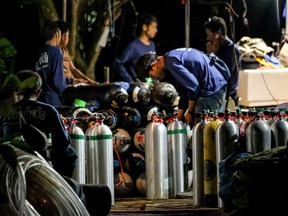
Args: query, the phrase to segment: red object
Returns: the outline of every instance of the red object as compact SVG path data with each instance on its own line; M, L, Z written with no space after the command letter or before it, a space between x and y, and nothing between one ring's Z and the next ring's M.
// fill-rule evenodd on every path
M182 5L186 3L186 1L185 0L181 0L181 3Z

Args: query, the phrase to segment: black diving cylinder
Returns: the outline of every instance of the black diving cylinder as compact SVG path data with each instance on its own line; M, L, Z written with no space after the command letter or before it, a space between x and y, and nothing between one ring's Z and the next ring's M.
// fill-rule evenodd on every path
M286 116L285 112L280 112L278 116L278 119L272 123L271 127L273 139L274 143L273 142L273 147L284 146L286 146L288 141L288 123L286 119L285 120Z
M193 179L193 205L196 206L204 206L204 174L203 143L203 132L204 128L209 122L209 120L208 115L206 111L202 111L201 121L195 125L192 129L192 157Z
M219 162L226 158L231 154L237 151L239 151L239 141L238 143L239 135L239 127L236 122L235 119L231 118L229 110L226 110L225 114L225 118L224 122L219 125L216 129L216 135L215 133L216 143L216 166L217 176L216 174L217 179L216 186L217 190L216 191L218 207L220 208L223 207L223 203L219 196L218 197L219 191L219 186L220 182L219 173Z
M248 152L255 153L271 149L271 129L269 125L263 118L263 114L261 113L256 113L256 119L249 124L246 130L246 147Z
M116 107L117 108L126 104L127 104L129 96L127 91L123 86L123 85L115 83L110 84L88 85L72 86L68 86L64 91L62 95L63 103L63 105L68 105L68 106L73 104L75 99L78 99L83 100L87 102L88 101L94 100L98 101L100 105L99 108L104 108L104 109L112 107Z

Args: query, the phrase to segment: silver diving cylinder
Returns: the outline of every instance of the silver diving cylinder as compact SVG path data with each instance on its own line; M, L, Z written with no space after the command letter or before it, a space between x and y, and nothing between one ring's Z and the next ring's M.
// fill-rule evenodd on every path
M168 162L167 131L166 127L163 123L163 120L154 115L152 122L148 123L145 129L145 162L146 182L147 186L146 191L146 199L169 199L169 193L168 189L169 185L168 174Z
M235 121L231 118L229 110L226 110L224 122L217 127L216 130L215 136L216 140L216 153L217 175L217 194L219 194L219 186L220 182L219 173L219 162L226 158L231 154L237 151L239 151L239 141L238 143L239 135L239 127ZM218 207L221 208L224 206L222 201L218 195Z
M177 119L177 116L172 118L171 122L169 122L167 126L168 142L168 164L169 186L169 198L176 198L177 193L182 192L187 188L188 182L188 162L186 153L187 139L187 134L186 125Z
M202 111L201 121L195 125L192 129L192 160L193 178L192 182L193 186L193 205L196 206L204 206L204 162L203 141L203 133L204 127L208 124L209 120L208 115L206 111Z
M255 120L249 124L246 130L246 148L248 152L255 153L271 149L271 129L269 125L263 118L263 114L261 113L257 113L256 116L256 120Z
M278 119L272 123L271 127L273 139L275 142L275 147L282 146L286 146L288 141L288 123L285 118L286 116L284 112L280 112L279 115Z
M112 202L111 202L113 206L115 202L114 193L114 183L113 160L113 138L111 129L103 123L104 120L102 115L98 114L100 117L97 116L95 124L91 127L87 129L86 134L86 156L87 162L86 160L87 167L86 171L87 175L87 184L94 184L107 185L111 192Z
M82 129L76 125L77 123L73 120L72 119L71 128L71 129L69 133L71 140L71 144L72 146L75 150L78 156L76 165L72 178L82 184L85 184L86 182L86 177L85 166L86 162L85 147L85 135Z

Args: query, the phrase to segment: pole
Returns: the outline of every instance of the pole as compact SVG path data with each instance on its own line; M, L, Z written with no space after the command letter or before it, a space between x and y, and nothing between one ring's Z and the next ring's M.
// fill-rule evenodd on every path
M190 0L186 0L185 5L185 45L186 47L190 47Z
M63 18L62 16L63 21L66 21L67 15L67 0L63 0Z

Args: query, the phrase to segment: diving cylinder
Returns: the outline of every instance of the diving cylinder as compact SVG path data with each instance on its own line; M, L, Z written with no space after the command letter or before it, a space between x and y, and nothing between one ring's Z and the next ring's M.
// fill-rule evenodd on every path
M120 122L119 126L127 130L131 129L132 128L136 128L140 125L141 121L141 115L137 108L132 107L128 106L124 106L120 109L120 113L118 114Z
M114 131L113 132L113 147L117 152L121 154L126 152L130 147L132 142L131 137L128 131L124 129L120 128L118 128Z
M248 152L255 153L271 149L271 129L269 125L263 118L261 115L261 113L257 113L256 116L256 120L255 120L249 124L246 130L246 147Z
M136 187L139 193L142 195L146 196L146 190L147 186L146 179L146 175L144 171L142 174L141 172L140 176L139 174L136 180Z
M148 123L145 129L145 167L147 187L146 192L146 199L169 199L169 193L168 188L169 184L168 175L168 158L167 135L167 131L166 127L163 123L163 120L155 116L154 116L152 122Z
M246 130L249 124L250 124L249 115L248 117L248 112L244 110L245 111L241 111L242 114L241 115L242 120L240 124L237 123L237 120L236 123L236 124L240 125L239 126L239 145L240 151L246 151L247 147L246 149Z
M124 172L120 172L114 175L114 181L115 185L114 186L115 190L115 194L116 196L120 196L122 197L128 194L132 191L134 187L134 183L133 179L128 173Z
M220 182L219 173L219 164L222 160L226 158L231 154L237 151L239 151L239 141L238 143L239 135L239 127L235 121L235 119L230 119L230 115L228 110L226 110L225 118L224 122L219 125L216 130L216 161L217 181L217 189L216 194L219 194L219 186ZM221 208L223 207L223 203L219 196L218 197L218 207Z
M132 152L128 154L123 161L123 164L124 170L127 170L127 172L131 173L131 176L134 177L138 175L143 172L145 172L145 159L143 155L141 153L137 152Z
M201 121L195 125L192 129L192 160L193 178L192 182L193 186L193 205L198 206L204 206L204 170L203 149L203 131L204 127L208 124L209 120L208 115L206 111L202 111Z
M285 119L285 115L286 116L284 112L281 112L278 119L272 123L271 127L272 133L273 138L274 136L275 143L275 147L282 146L286 146L288 141L288 123Z
M98 184L107 185L111 192L112 201L112 205L114 205L114 182L113 159L113 146L112 131L107 125L103 124L103 119L98 118L96 121L95 125L89 129L87 129L86 138L86 144L87 152L86 150L87 166L87 184Z
M240 108L237 108L236 111L236 123L238 126L239 128L240 126L243 121L242 113Z
M178 96L178 92L177 91L173 85L167 82L157 82L151 87L151 91L152 101L156 104L162 107L169 107L173 106L174 102L176 101Z
M148 105L151 99L151 91L148 83L144 82L136 82L132 83L129 83L130 85L128 89L127 90L128 96L129 94L129 98L128 102L132 103L131 104L131 105L138 106Z
M126 104L127 104L129 96L128 95L126 88L130 84L124 82L122 83L118 82L118 83L115 82L110 84L90 85L68 86L64 91L62 95L63 103L65 105L70 105L74 103L75 98L86 101L93 100L97 100L99 103L101 108L105 108L122 106ZM127 84L126 86L124 85Z
M133 139L133 143L134 145L139 151L144 152L145 152L145 128L141 127L143 128L138 128L134 134Z
M216 166L217 168L216 161L216 141L215 136L217 127L223 122L217 117L219 116L214 116L214 119L205 126L203 130L203 149L204 171L204 203L205 207L217 207L217 173Z
M270 128L272 124L277 120L276 117L278 113L277 112L275 109L271 109L269 113L269 119L267 119L267 122L270 126Z
M176 198L177 193L185 191L187 189L188 181L188 166L186 153L187 139L187 135L186 126L182 122L177 119L177 116L174 116L172 122L168 123L167 127L168 141L168 163L169 185L169 198Z
M75 150L78 156L76 165L72 178L82 184L85 184L86 182L85 177L86 179L85 166L86 162L85 147L85 136L83 130L74 123L72 123L71 132L69 133L71 140L71 144L72 146Z

